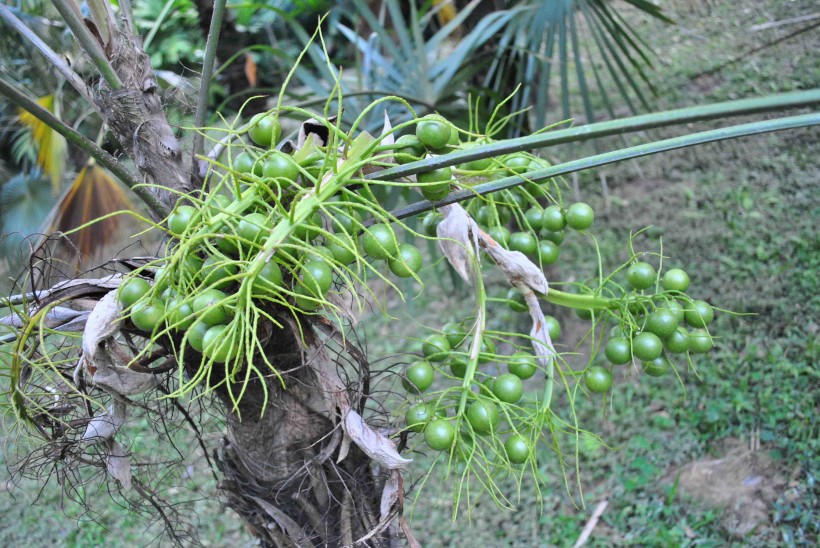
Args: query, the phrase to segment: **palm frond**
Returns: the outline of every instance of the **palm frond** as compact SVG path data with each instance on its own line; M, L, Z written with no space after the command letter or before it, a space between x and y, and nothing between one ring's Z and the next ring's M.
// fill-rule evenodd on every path
M52 183L52 189L55 194L59 191L61 180L66 168L67 152L67 143L64 137L52 129L33 115L21 109L19 116L19 121L30 130L32 139L37 149L37 163L50 178ZM59 103L53 94L41 97L37 101L41 106L59 117Z
M598 117L593 104L597 101L604 104L610 115L615 96L634 113L649 106L648 96L655 92L648 74L654 56L651 48L621 13L626 8L601 0L555 0L548 2L521 2L522 11L515 15L498 38L494 57L483 83L490 88L490 97L504 97L519 82L525 86L511 106L516 110L533 106L531 124L535 127L545 127L549 115L555 110L551 102L555 94L561 110L552 117L556 119L573 118L582 112L590 123ZM667 23L672 23L659 6L645 0L626 0L628 7ZM577 89L581 105L574 105L570 98ZM557 72L558 83L552 84Z
M64 246L65 260L76 264L79 271L86 261L99 259L101 254L110 250L119 243L120 235L128 233L123 225L127 218L122 216L108 217L78 231L71 231L93 220L117 211L134 210L135 206L126 189L114 179L106 170L90 160L79 172L72 183L54 206L41 231L43 234L68 233L66 237L71 245Z

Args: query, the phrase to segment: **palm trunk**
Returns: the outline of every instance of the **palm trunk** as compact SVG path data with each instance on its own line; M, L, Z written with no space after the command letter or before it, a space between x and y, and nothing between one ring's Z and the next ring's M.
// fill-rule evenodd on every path
M371 458L348 439L341 426L343 411L333 405L316 370L302 363L302 358L310 349L313 339L303 346L290 330L272 332L267 347L269 361L281 371L291 371L284 377L286 389L275 375L267 376L265 388L258 379L249 381L238 409L234 409L225 384L217 392L226 413L227 430L216 461L224 477L220 487L229 504L244 520L249 531L266 546L326 546L349 545L366 536L363 545L380 546L386 543L384 512L382 499L383 483ZM125 32L117 32L112 41L110 61L125 86L117 91L103 89L94 98L106 122L132 157L146 182L160 184L178 192L191 192L193 185L178 143L165 117L149 60L133 36ZM177 199L178 193L156 188L155 194L170 210ZM386 510L392 517L395 506L389 503Z

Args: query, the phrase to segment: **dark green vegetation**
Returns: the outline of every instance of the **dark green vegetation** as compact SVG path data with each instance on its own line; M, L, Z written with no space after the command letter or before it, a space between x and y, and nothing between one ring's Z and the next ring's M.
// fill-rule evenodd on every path
M780 512L780 522L763 522L741 542L745 544L779 542L784 534L811 539L812 508L817 506L810 477L817 472L813 394L816 390L816 325L817 249L814 225L818 216L815 169L810 149L817 130L777 135L672 154L639 163L642 177L634 164L607 171L609 187L604 197L595 173L580 176L580 197L595 207L597 235L605 264L619 264L627 256L624 244L632 227L653 225L634 242L640 249L657 250L658 237L663 237L663 252L689 273L700 297L725 309L759 314L743 317L718 314L716 331L722 334L717 351L695 362L702 380L682 371L686 391L669 375L659 379L616 373L611 404L597 396L576 401L582 424L603 437L613 450L605 450L593 436L582 436L580 445L581 479L573 477L573 455L567 455L568 491L581 504L576 479L582 484L587 513L572 507L566 494L565 481L552 453L540 448L546 487L539 501L530 483L522 483L518 501L514 484L503 487L520 509L501 513L485 495L476 505L462 506L458 527L449 523L450 494L427 485L414 511L414 528L424 545L535 545L572 543L599 499L610 502L591 539L602 546L617 542L641 545L701 544L724 545L735 540L720 511L705 509L689 498L702 494L676 478L682 463L712 458L727 447L726 438L740 438L745 445L761 444L758 453L773 458L763 481L790 475L793 483L772 481L775 500L765 500L769 518ZM32 523L31 511L22 531L15 512L4 512L4 540L31 543L41 539L81 546L110 541L109 527L125 545L145 542L142 522L114 505L95 524L85 523L79 529L56 513ZM717 87L706 91L680 86L687 93L663 95L670 104L691 104L693 94L705 102L753 92L743 86L761 79L760 72L785 73L780 49L774 48L747 65L733 66L717 76ZM596 258L586 237L568 234L561 257L547 274L551 282L594 275ZM422 323L440 325L461 303L445 280L440 293L432 292L413 304L413 316ZM232 544L240 539L238 526L211 501L199 508L203 538L214 544ZM373 356L407 350L407 332L370 337ZM573 315L550 309L562 322L564 333L555 341L571 352L584 327ZM659 79L668 81L694 70L688 55L673 51L674 64L662 69ZM719 36L725 21L742 8L733 5L703 18L716 24L700 31ZM204 467L192 469L190 481L202 484L204 497L211 493ZM578 146L547 151L550 157L568 159L582 155ZM492 328L501 329L520 318L509 313L491 318ZM57 497L51 489L38 504L57 508ZM14 508L27 508L29 491L23 486ZM421 478L427 460L418 455L415 472ZM446 428L429 430L440 440L447 440ZM525 453L527 448L510 447L508 454ZM657 268L657 257L647 257ZM731 44L742 52L744 44Z

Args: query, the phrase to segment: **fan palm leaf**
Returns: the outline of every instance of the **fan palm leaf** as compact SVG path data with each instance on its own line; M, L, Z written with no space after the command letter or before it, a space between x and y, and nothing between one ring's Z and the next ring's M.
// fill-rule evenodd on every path
M21 109L19 116L20 123L30 130L31 139L37 150L37 163L50 178L54 195L59 192L61 180L66 168L67 152L67 143L64 137L28 112ZM55 101L55 95L49 94L36 100L40 105L59 118L60 114L59 101Z
M55 204L41 232L46 235L57 234L65 234L61 251L65 261L76 265L78 272L85 265L98 260L101 256L120 243L122 234L128 233L123 224L129 218L122 216L113 216L105 218L78 231L76 229L98 218L105 217L114 212L135 209L135 205L126 188L116 181L106 170L90 160L79 172L72 183Z

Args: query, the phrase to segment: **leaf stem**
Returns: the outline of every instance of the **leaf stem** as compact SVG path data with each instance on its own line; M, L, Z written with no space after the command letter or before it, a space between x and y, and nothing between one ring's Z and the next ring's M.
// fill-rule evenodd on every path
M507 177L453 192L444 199L434 202L423 200L390 212L397 219L411 217L442 206L466 200L470 198L517 187L529 182L539 183L560 176L622 161L707 143L777 131L817 125L820 124L820 113L808 114L761 121L696 133L630 147L571 161L521 175ZM419 162L402 166L418 165ZM377 172L373 178L379 177Z
M204 126L207 112L209 91L215 62L216 51L225 10L226 0L214 0L212 16L205 51L200 83L199 97L195 115L194 127L199 128ZM197 156L201 151L204 145L204 135L197 130L194 134L192 150L193 158L192 166L197 164Z
M667 126L721 118L811 106L820 104L820 88L804 91L784 93L761 97L685 108L597 123L527 136L469 148L372 173L367 178L379 180L393 180L414 174L470 161L560 144Z
M53 4L60 14L67 25L71 30L83 49L89 56L109 86L115 90L121 89L123 84L109 62L101 45L87 27L82 19L82 14L78 5L71 0L53 0Z
M74 144L86 152L104 167L110 171L116 176L142 199L154 213L161 217L167 215L168 211L150 191L137 180L135 176L111 155L80 133L69 127L13 84L0 77L0 95L4 95L14 104L27 111Z

